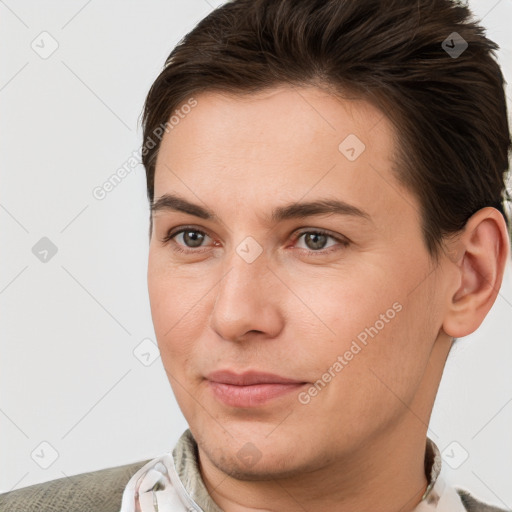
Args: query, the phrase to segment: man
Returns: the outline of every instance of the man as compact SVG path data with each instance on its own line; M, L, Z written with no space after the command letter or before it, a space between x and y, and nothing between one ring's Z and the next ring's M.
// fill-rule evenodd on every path
M443 477L439 449L426 433L443 369L454 340L475 332L489 312L499 291L509 253L504 181L510 145L502 74L492 54L496 47L471 20L469 8L449 0L235 0L220 7L199 23L172 52L150 91L145 105L143 154L151 210L148 285L153 320L162 360L177 401L189 426L172 452L130 468L131 477L123 489L121 512L317 511L441 512L505 510L483 503L468 491L450 486Z
M490 53L495 47L469 19L469 9L448 1L305 1L237 1L226 4L202 21L173 51L147 97L144 121L146 142L161 125L167 128L160 144L146 143L144 157L152 215L148 277L152 316L162 358L171 385L190 428L171 455L147 464L133 477L124 494L123 510L290 511L362 511L461 510L481 507L437 479L439 452L425 435L443 368L454 339L471 334L483 321L499 291L509 246L502 196L510 141L501 73Z

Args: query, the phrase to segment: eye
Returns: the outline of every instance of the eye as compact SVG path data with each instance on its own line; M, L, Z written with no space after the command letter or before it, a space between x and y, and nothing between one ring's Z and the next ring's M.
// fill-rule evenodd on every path
M201 248L205 238L211 238L204 232L192 227L186 227L173 232L172 230L161 240L163 244L173 241L173 250L180 252L202 252L193 249Z
M338 249L337 245L341 245L342 248L347 247L350 243L346 238L333 235L326 231L317 229L317 230L302 231L292 236L294 243L303 238L307 247L297 247L302 251L304 251L309 254L315 254L324 255ZM170 230L166 236L160 240L164 245L171 241L173 242L173 250L180 253L200 253L205 251L198 250L204 247L203 242L208 238L212 238L201 230L190 226L175 231ZM339 242L326 247L326 244L329 239ZM219 246L218 242L214 242L214 246Z
M326 244L329 239L336 241L344 247L347 247L349 244L348 240L339 236L335 236L323 230L311 230L309 231L303 231L296 234L294 238L294 242L304 237L303 241L306 246L305 249L307 252L314 253L325 254L338 249L338 248L331 249L331 247L336 246L336 243L326 247Z

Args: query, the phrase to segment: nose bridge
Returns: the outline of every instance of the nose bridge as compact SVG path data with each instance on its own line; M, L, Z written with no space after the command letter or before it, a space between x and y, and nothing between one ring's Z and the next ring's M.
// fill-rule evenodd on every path
M279 328L279 319L278 304L275 293L270 294L272 274L267 267L268 263L266 255L261 246L253 239L246 239L233 249L226 261L226 270L218 286L212 313L212 326L224 339L235 339L252 330L264 332L273 336Z
M261 288L262 282L268 279L268 255L262 244L257 241L253 236L246 236L243 240L230 249L226 256L226 263L227 273L220 284L219 294L235 294L249 292L251 296L257 298L255 292Z
M265 302L264 290L268 287L264 286L264 281L268 280L267 258L263 251L256 256L254 252L254 247L248 246L244 241L239 246L234 249L226 262L227 271L219 284L216 300L216 306L228 307L237 306L238 311L242 309L246 306L254 307L254 303Z

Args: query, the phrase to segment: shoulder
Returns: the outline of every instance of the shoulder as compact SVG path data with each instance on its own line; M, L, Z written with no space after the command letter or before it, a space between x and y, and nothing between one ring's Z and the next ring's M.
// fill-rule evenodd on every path
M497 507L496 506L487 504L479 500L468 491L457 487L457 491L465 508L469 512L510 512L510 510L505 509Z
M0 511L5 512L81 512L85 510L93 510L99 512L119 512L124 488L133 474L151 459L133 463L66 477L14 490L0 495Z

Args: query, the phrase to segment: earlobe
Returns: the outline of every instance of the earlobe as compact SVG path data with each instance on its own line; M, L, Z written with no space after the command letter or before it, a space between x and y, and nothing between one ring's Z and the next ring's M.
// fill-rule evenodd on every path
M459 338L471 334L480 326L496 299L502 282L509 246L509 240L505 221L501 213L494 208L488 207L476 212L468 221L458 241L462 256L460 262L456 263L451 262L447 259L446 264L451 266L451 270L457 273L457 285L455 289L447 290L447 310L443 324L443 329L450 337Z

